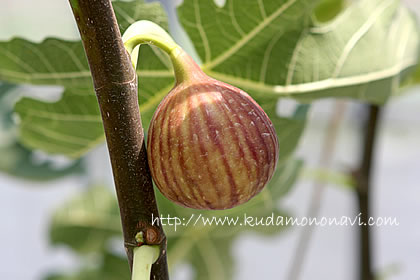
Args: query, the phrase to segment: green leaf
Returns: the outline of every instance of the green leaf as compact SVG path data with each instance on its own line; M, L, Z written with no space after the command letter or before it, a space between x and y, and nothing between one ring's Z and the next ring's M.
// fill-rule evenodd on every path
M80 86L88 86L92 84L90 72L81 42L73 42L56 39L47 39L40 43L35 43L19 38L15 38L10 41L0 43L0 52L1 58L0 79L8 82L47 85Z
M0 171L21 178L33 180L46 180L55 179L59 177L74 173L80 173L83 171L82 160L73 161L62 167L57 166L53 161L49 160L40 161L36 159L34 152L22 146L18 141L16 127L12 117L14 104L19 95L19 91L15 85L10 84L0 83L0 155Z
M13 91L16 87L15 85L6 83L0 83L0 138L1 146L6 146L14 142L15 136L15 129L13 123L12 114L12 110L15 99L12 95Z
M214 238L211 236L205 235L197 241L193 249L189 253L188 260L194 268L194 280L224 280L233 279L235 263L231 252L234 241L234 237L218 238Z
M72 157L79 157L98 144L104 142L104 136L100 114L93 88L89 69L81 41L72 42L58 39L49 38L40 43L36 43L17 38L7 42L0 42L0 80L18 83L61 85L66 86L62 99L54 103L50 103L29 98L24 98L17 103L15 110L21 120L20 127L20 137L25 145L31 148L42 150L52 154L62 154ZM142 46L141 52L142 56L138 69L140 90L139 100L143 123L147 127L155 109L161 100L169 91L173 84L172 66L166 54L154 47ZM129 2L121 2L115 1L113 5L122 32L131 24L138 20L144 19L153 21L167 28L166 14L158 3L150 3L146 4L141 1Z
M403 84L404 87L407 88L414 86L418 86L420 83L420 65L418 65L414 73L407 78L408 79L404 81Z
M274 100L279 97L290 96L307 101L325 97L349 97L370 102L382 103L398 89L400 78L418 62L419 44L419 32L414 16L397 0L363 0L355 1L341 14L332 21L322 25L311 24L311 17L316 1L302 0L252 1L227 0L224 7L218 7L211 1L185 0L179 10L180 20L192 40L197 51L203 62L203 69L212 76L246 89L251 93L261 92Z
M49 38L39 43L32 42L19 38L15 38L6 42L0 42L0 80L18 83L36 84L45 85L60 85L68 87L73 87L92 88L92 82L89 67L81 41L70 41L52 38ZM146 4L142 1L129 2L115 1L113 5L120 28L122 32L131 24L140 19L145 19L153 21L166 28L167 28L166 16L159 3L152 3ZM159 60L154 58L158 55L152 55L151 64L152 69L163 68L158 64ZM150 73L146 72L145 77ZM158 56L162 55L159 51Z
M54 215L50 228L50 237L52 244L65 244L78 252L83 254L95 252L98 253L105 250L111 237L121 236L121 225L119 211L114 194L102 187L97 186L89 188L86 192L80 194L62 206L58 210Z
M414 72L413 78L414 76L414 81L416 84L420 84L420 66L418 66L415 73Z
M331 20L334 18L343 10L347 3L347 0L321 0L315 9L315 14L314 12L316 19L317 20L321 22L326 22Z
M294 117L278 118L275 109L278 98L293 97L305 102L324 97L349 97L371 102L382 103L398 89L399 82L418 61L419 45L418 28L413 16L396 0L361 0L353 2L346 10L326 24L313 23L312 19L317 2L310 0L293 0L249 1L227 0L224 7L218 7L211 1L185 0L179 10L179 17L203 63L203 70L211 76L239 87L251 94L262 106L276 125L276 129L280 136L281 158L285 159L291 154L303 130L305 121ZM17 40L0 44L0 78L17 82L61 84L67 87L63 100L52 106L45 105L45 113L60 111L69 116L80 114L80 102L93 109L94 98L79 101L75 97L79 88L91 88L89 73L80 42L70 42L54 39L50 39L38 44ZM52 117L49 121L39 120L34 125L48 131L54 130L53 122L62 129L55 134L31 133L28 119L23 120L21 132L25 145L71 156L79 156L104 139L99 122L85 123L85 134L73 140L59 141L69 135L79 134L74 129L81 121L60 121ZM139 64L140 106L144 125L146 129L155 108L173 85L172 70L167 56L160 51L149 47L142 47ZM159 5L139 2L114 2L114 7L123 31L132 22L142 19L149 19L167 27L166 17ZM23 110L37 101L22 100L27 104L18 108L18 113L24 115ZM59 59L60 63L51 64L53 59ZM51 143L49 148L45 143Z
M66 165L62 167L56 166L53 160L49 160L47 159L41 162L37 161L34 152L21 145L19 142L15 142L6 146L0 146L0 152L1 156L0 161L0 171L19 178L35 181L43 181L56 179L72 174L81 174L85 171L82 159L70 162Z
M20 135L22 143L29 147L42 150L51 153L59 153L74 157L80 156L104 140L104 133L98 105L97 104L96 98L91 89L67 88L59 101L52 103L26 98L21 99L15 106L15 111L19 114L20 122Z
M413 76L413 82L416 84L420 84L420 66L418 67L417 67L416 71Z
M20 133L22 142L29 147L40 149L52 154L58 153L73 157L79 157L96 145L104 140L104 136L96 100L92 91L89 71L80 42L71 42L55 39L48 39L40 43L33 43L21 39L17 39L0 44L0 52L8 55L0 59L4 61L4 66L0 66L0 78L18 82L41 84L60 84L66 86L62 99L54 104L27 98L22 99L16 106L16 111L21 118ZM159 50L146 46L142 48L139 63L139 100L143 123L146 130L157 105L173 86L172 66L166 55ZM276 114L277 97L266 98L265 94L254 90L248 91L261 104L272 119L279 135L281 148L280 155L281 160L286 159L293 151L304 128L305 118L293 116L289 118L278 118ZM129 24L140 19L150 19L162 25L167 27L166 18L160 7L154 4L114 2L114 7L123 31ZM59 65L48 66L53 61L60 61ZM243 89L248 90L244 85Z

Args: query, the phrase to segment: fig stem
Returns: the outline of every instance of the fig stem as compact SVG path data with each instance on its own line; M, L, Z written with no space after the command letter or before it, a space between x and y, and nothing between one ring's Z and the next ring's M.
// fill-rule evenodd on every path
M179 46L175 43L164 39L158 36L153 35L149 34L141 34L130 38L129 40L124 43L125 47L132 57L132 62L134 67L136 68L137 59L133 60L135 58L132 54L134 53L135 49L138 45L145 44L149 44L154 45L158 47L170 55L174 49L178 47Z
M158 258L160 253L159 246L155 245L143 245L133 249L134 256L133 259L133 263L132 280L150 280L151 268Z
M127 29L122 38L126 49L130 55L133 66L136 70L140 44L154 45L167 53L172 61L173 66L177 83L179 83L190 78L192 72L201 73L201 70L197 64L185 52L162 27L150 21L144 20L133 23L128 29Z

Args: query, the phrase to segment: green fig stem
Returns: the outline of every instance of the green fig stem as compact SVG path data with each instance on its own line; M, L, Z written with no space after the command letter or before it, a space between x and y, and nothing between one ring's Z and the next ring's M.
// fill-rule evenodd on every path
M158 47L164 51L169 54L171 54L173 49L177 48L178 46L175 42L171 41L168 40L155 35L149 34L141 34L130 38L129 40L124 43L125 46L128 52L129 52L131 56L137 46L141 44L149 44L154 45ZM132 60L133 65L136 69L136 66L137 60L135 61Z
M131 25L126 31L123 36L124 45L129 54L130 54L132 63L135 69L137 68L138 55L139 51L139 45L144 44L153 45L160 48L168 54L172 62L175 74L177 84L189 79L192 75L192 72L198 73L202 73L200 68L192 59L172 38L165 30L158 25L150 21L142 20Z
M133 249L134 256L133 259L133 267L132 276L131 280L150 280L151 269L154 262L155 263L159 256L160 252L159 246L155 245L143 245Z

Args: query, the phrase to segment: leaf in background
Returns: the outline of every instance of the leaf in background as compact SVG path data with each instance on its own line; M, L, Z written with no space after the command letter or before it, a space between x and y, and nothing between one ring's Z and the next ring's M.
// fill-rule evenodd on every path
M415 84L420 84L420 67L417 67L416 71L413 76L414 80L413 78L413 81Z
M227 0L223 8L219 8L211 1L185 0L179 10L180 20L193 42L202 61L204 70L212 76L219 79L246 89L254 96L258 92L273 99L284 96L290 96L308 101L325 97L348 97L371 102L382 103L398 89L400 78L418 62L419 52L419 32L414 16L397 0L364 0L354 1L344 12L328 23L316 27L309 23L315 1L295 0L261 1L251 1Z
M227 0L225 6L220 8L211 1L186 0L178 10L181 22L190 36L203 63L203 70L211 76L242 88L253 96L262 106L276 125L277 133L295 137L287 137L287 142L281 137L280 147L286 147L289 142L297 143L304 126L304 118L297 123L295 117L278 119L275 108L278 98L289 96L306 101L324 97L350 97L366 101L382 103L398 88L400 78L417 63L419 36L414 18L397 0L362 0L354 2L331 22L315 26L310 22L317 1L307 0L241 1ZM22 82L64 84L70 93L73 86L88 88L89 73L80 43L50 39L38 44L17 40L0 44L0 78ZM167 56L155 48L142 47L140 58L140 106L145 129L156 106L173 85L172 70ZM96 123L85 124L89 129L78 143L58 143L57 139L78 133L71 128L81 124L79 120L74 123L68 120L61 122L52 117L49 122L37 121L36 126L50 131L55 129L49 124L60 122L60 135L42 135L42 139L27 130L31 126L23 124L22 134L26 145L47 149L49 153L59 153L75 156L81 155L103 139L103 134ZM113 2L122 29L138 19L149 19L167 27L166 17L161 7L157 3L147 4L140 2ZM61 110L67 115L78 114L74 99L63 100L55 110ZM282 158L287 158L292 151L284 148L280 152ZM60 58L60 65L51 65L50 59ZM93 98L86 105L97 106ZM40 143L53 143L48 148ZM53 106L46 106L46 113Z
M291 52L287 50L297 42L301 32L308 26L314 6L314 0L264 1L247 1L227 0L223 7L219 7L212 1L185 0L178 9L179 19L193 43L195 48L203 63L201 68L210 76L241 88L251 95L267 113L275 126L279 139L280 155L280 161L287 159L294 150L305 126L308 105L299 106L294 115L289 117L279 117L277 113L277 105L280 95L274 94L269 84L278 78L284 75L283 71L289 63Z
M8 82L19 83L47 85L80 86L89 87L92 83L89 68L85 56L83 47L80 41L74 42L56 39L47 39L40 43L35 43L19 38L15 38L7 42L0 42L0 59L1 63L0 74L0 79Z
M9 132L15 129L13 127L12 114L12 110L14 99L11 94L11 91L16 88L16 85L5 83L0 83L0 112L2 113L0 117L0 123L1 139L0 137L1 143L8 142L8 138L12 133Z
M297 178L302 166L302 161L293 160L279 168L269 185L258 195L247 203L229 210L219 211L199 211L178 206L169 201L157 192L160 212L164 216L177 217L185 223L191 217L200 219L194 227L195 219L187 226L178 226L175 231L174 226L164 226L168 239L168 250L169 262L172 267L179 263L190 262L196 271L196 280L208 280L212 279L223 280L231 279L233 268L233 260L231 254L231 247L235 239L243 233L250 230L263 234L274 234L283 230L284 226L240 226L239 223L243 222L244 214L258 218L285 216L278 208L279 198L286 194ZM103 187L94 187L77 196L60 208L55 215L50 230L51 239L54 245L65 244L81 254L94 253L108 254L109 239L121 236L120 220L115 196L107 189ZM203 225L201 217L206 219L219 218L238 218L238 225ZM55 279L86 279L84 278L50 278ZM127 269L126 262L121 270Z
M85 192L75 197L64 205L54 214L50 230L50 236L52 244L65 244L78 252L83 254L95 252L98 253L105 250L107 243L111 237L121 236L121 224L118 206L116 202L115 195L103 187L95 186L97 187L91 187Z
M33 43L20 39L16 39L9 42L0 43L0 63L0 79L37 84L63 84L66 88L62 99L55 103L49 103L26 98L20 101L16 106L16 110L22 121L20 127L22 141L29 147L40 149L52 154L56 153L74 157L79 157L104 139L97 102L91 89L90 73L80 42L71 42L55 39L48 39L40 43ZM139 66L139 86L140 90L139 99L143 123L146 130L157 105L173 86L172 66L166 55L157 49L144 46L141 50ZM264 95L258 96L259 92L252 89L249 93L256 98L274 121L281 143L281 159L287 158L291 153L296 145L305 123L305 118L276 118L276 107L277 97L266 99ZM167 26L166 17L160 6L156 3L146 4L139 2L114 2L114 8L122 30L132 23L140 19L148 19L154 21L163 26ZM248 67L246 61L241 60L237 67ZM296 18L290 21L296 23L301 22L300 18ZM268 43L261 45L261 50L269 47ZM290 20L281 20L287 27Z
M14 104L18 97L19 93L16 86L11 84L0 83L0 164L0 171L21 178L35 180L44 180L55 179L69 174L80 173L83 171L82 160L70 162L64 166L59 166L52 160L44 160L40 162L32 151L24 147L18 142L17 137L16 127L12 118L13 108Z
M81 41L70 41L52 38L49 38L39 43L31 42L20 38L16 38L6 42L0 42L0 80L18 83L24 83L44 85L60 85L68 87L88 88L92 88L92 82L90 72L83 47ZM166 16L159 3L152 3L146 4L141 1L126 2L116 1L113 4L118 22L122 32L132 23L140 19L145 19L153 21L166 28L167 28ZM154 67L161 68L157 56L160 56L160 51L158 55L151 55L151 58L146 60L147 64L154 70Z
M210 235L204 234L195 244L193 248L189 253L188 260L194 269L193 280L227 280L234 279L234 274L235 262L232 253L232 248L234 241L234 237L218 238L214 238Z
M35 43L22 39L16 39L6 42L0 42L0 80L18 83L25 83L47 85L63 85L65 89L62 99L54 104L29 98L23 98L16 106L16 111L21 119L20 128L20 136L24 144L29 147L42 150L52 154L62 154L72 157L79 157L104 140L104 135L99 110L93 88L89 69L81 41L72 42L64 40L49 38L40 43ZM140 90L139 99L143 122L146 128L157 105L173 85L172 67L166 54L154 47L142 46L141 51L142 57L139 64L138 72L140 76L139 83ZM146 4L141 1L129 2L115 1L113 5L122 32L131 24L140 19L145 19L153 21L167 28L166 14L158 3L150 3Z
M407 78L408 79L404 81L403 84L404 87L407 88L414 86L418 86L420 83L420 65L418 65L414 73Z
M326 22L331 20L339 14L345 7L348 3L348 0L321 0L315 9L314 13L317 20L321 22Z
M21 179L25 179L35 181L41 181L57 179L64 176L78 174L82 174L85 170L83 164L83 160L79 159L75 161L71 161L63 166L58 166L54 159L45 159L40 162L34 152L23 146L17 141L15 143L5 146L0 146L0 172L3 172Z
M15 106L15 111L19 114L20 122L20 137L22 142L28 146L52 153L58 152L75 158L80 156L104 140L104 133L98 105L94 94L91 89L67 88L60 100L54 103L50 103L28 98L21 99Z

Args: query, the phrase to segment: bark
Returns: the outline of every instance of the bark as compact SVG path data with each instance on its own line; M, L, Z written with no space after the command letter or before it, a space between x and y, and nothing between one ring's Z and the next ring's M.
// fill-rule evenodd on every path
M366 105L368 114L363 132L363 144L359 169L355 172L354 176L356 183L356 189L359 209L362 226L360 227L359 246L359 268L360 280L373 280L374 278L372 266L371 239L371 231L368 225L368 220L370 216L370 198L371 188L373 159L375 148L376 137L378 133L378 126L380 118L381 108L376 105Z
M143 130L140 117L137 92L137 76L122 42L121 36L110 0L69 0L78 26L92 75L95 90L101 113L110 157L111 161L121 217L125 247L131 269L133 258L133 248L139 245L136 241L135 237L138 232L143 232L146 244L159 244L161 248L161 254L158 260L152 267L151 279L168 279L168 274L166 256L166 238L160 225L152 225L152 216L159 217L151 176L147 162Z

